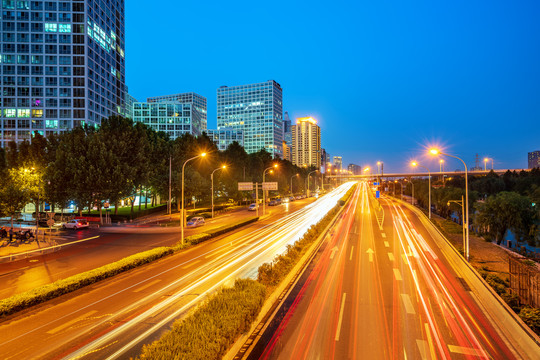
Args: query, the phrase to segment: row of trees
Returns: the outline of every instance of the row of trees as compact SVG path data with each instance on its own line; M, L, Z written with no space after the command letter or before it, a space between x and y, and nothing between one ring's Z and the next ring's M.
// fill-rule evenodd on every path
M101 207L105 201L118 205L122 199L131 199L132 213L135 196L141 195L155 203L158 198L168 199L169 189L169 165L172 164L172 197L179 200L181 188L180 180L182 166L186 160L203 152L209 154L188 163L185 174L185 198L189 204L195 198L197 202L210 203L210 175L213 170L226 164L226 169L214 173L214 190L218 197L237 200L252 196L251 194L237 191L237 182L242 181L261 182L264 169L275 164L279 165L275 173L266 175L266 180L279 182L279 192L285 194L290 192L290 180L293 175L294 192L304 191L306 174L313 169L299 168L284 160L275 159L265 150L248 155L238 143L232 143L226 151L220 152L212 141L204 134L198 138L188 134L171 141L166 133L155 131L140 123L118 116L113 116L103 121L98 129L91 127L79 127L59 135L52 135L46 138L35 132L31 142L9 143L7 149L0 149L0 216L6 216L20 211L26 203L47 202L63 209L72 200L81 213L84 208ZM176 208L180 209L180 203L176 200Z
M479 231L487 238L501 244L507 232L511 230L518 242L525 242L533 246L540 246L538 223L540 216L540 207L536 204L540 203L540 169L532 169L531 171L511 172L509 171L500 176L492 171L485 176L474 176L469 179L469 212L472 226ZM454 177L444 183L432 179L431 202L435 212L446 218L450 218L452 211L456 213L462 223L463 217L461 206L450 200L460 201L465 195L465 182L464 177ZM427 208L429 201L429 191L427 179L413 179L415 196L420 206ZM412 191L412 186L409 181L404 192L410 195Z

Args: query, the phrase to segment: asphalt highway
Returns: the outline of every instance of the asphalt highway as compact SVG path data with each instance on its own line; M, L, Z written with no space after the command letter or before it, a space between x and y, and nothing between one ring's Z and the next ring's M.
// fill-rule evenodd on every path
M108 264L139 252L162 246L171 246L178 242L180 237L180 228L122 226L117 227L97 229L65 230L61 242L69 242L90 239L64 248L56 252L21 259L16 261L0 263L0 299L4 298L86 271ZM185 229L185 236L205 231L205 229L214 228L255 216L255 212L246 209L219 216L212 220L208 219L205 225L201 227ZM313 197L278 206L268 207L266 210L270 220L275 220L297 210L314 201ZM176 219L180 220L177 214Z
M416 214L391 199L381 199L382 212L368 194L371 190L365 182L358 188L343 218L319 252L302 279L296 286L250 355L249 359L513 359L517 357L478 305L466 282L459 278L451 264L443 257L430 232L424 226Z
M3 319L0 323L0 353L4 359L104 359L127 358L137 355L143 345L159 337L162 332L169 328L174 319L181 317L210 293L224 286L231 286L236 278L254 276L261 264L272 260L290 244L295 242L309 227L323 217L352 184L346 184L314 202L302 207L306 203L282 205L289 208L289 214L277 214L245 227L234 233L208 241L185 251L92 285ZM293 212L294 207L301 208Z

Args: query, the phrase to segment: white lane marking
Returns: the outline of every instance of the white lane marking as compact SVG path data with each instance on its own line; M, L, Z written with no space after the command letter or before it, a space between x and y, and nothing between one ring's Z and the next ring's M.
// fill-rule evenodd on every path
M464 347L452 345L448 345L449 351L452 352L466 355L481 356L483 355L482 352L477 350L473 348Z
M92 310L82 315L63 324L51 330L47 331L47 334L54 334L78 322L98 312L96 311L98 310Z
M346 293L343 293L342 301L340 311L338 323L336 332L335 341L339 341L340 334L342 322L344 308L346 296Z
M417 339L417 345L419 349L420 355L422 360L428 360L427 353L428 355L428 346L427 341Z
M385 238L386 238L386 234L385 233L381 233L382 237Z
M388 247L386 248L390 247L389 244L389 242L385 241L384 243L385 247Z
M368 253L369 257L369 261L372 262L373 262L373 258L374 250L373 250L370 248L365 252Z
M389 260L393 262L395 259L393 253L388 253Z
M396 281L402 281L402 277L400 272L399 269L395 268L393 270Z
M351 246L350 259L352 261L353 252L354 248L354 246Z
M335 254L339 249L336 245L331 251L330 259L333 259L335 255Z
M414 307L408 294L401 294L401 297L405 307L407 314L412 314L412 315L416 314Z
M408 259L406 254L402 254L402 257L405 264L408 265Z
M159 279L157 279L153 281L134 290L132 291L135 292L141 292L141 291L158 283L162 280Z

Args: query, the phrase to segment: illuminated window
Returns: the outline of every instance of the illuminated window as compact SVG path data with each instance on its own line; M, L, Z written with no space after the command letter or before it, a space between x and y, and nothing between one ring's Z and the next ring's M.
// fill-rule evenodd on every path
M43 110L39 109L33 109L32 112L32 117L35 118L39 118L43 116Z
M59 24L59 29L57 30L61 33L71 33L71 24Z
M58 120L46 120L45 125L47 129L54 129L58 128Z
M55 23L45 23L45 32L57 32L57 24Z
M20 118L29 118L30 116L30 109L17 109L17 117Z
M5 109L4 112L5 117L16 117L16 109Z

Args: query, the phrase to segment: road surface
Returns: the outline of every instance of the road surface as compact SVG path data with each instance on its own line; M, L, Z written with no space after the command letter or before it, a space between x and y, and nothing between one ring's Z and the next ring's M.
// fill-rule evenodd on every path
M503 340L479 307L466 283L459 278L451 265L443 257L431 236L415 214L391 199L382 199L382 213L368 197L369 186L362 182L350 203L344 217L308 269L249 356L250 359L486 359L512 359L516 357Z
M180 317L209 294L223 286L232 285L237 277L256 276L257 270L262 263L270 261L285 250L287 245L295 242L313 224L319 221L336 203L352 184L346 184L297 211L278 219L269 218L247 226L232 234L211 240L182 252L65 295L6 318L0 322L0 353L4 359L103 359L126 358L138 355L142 345L158 338L163 331L169 328L174 319Z

